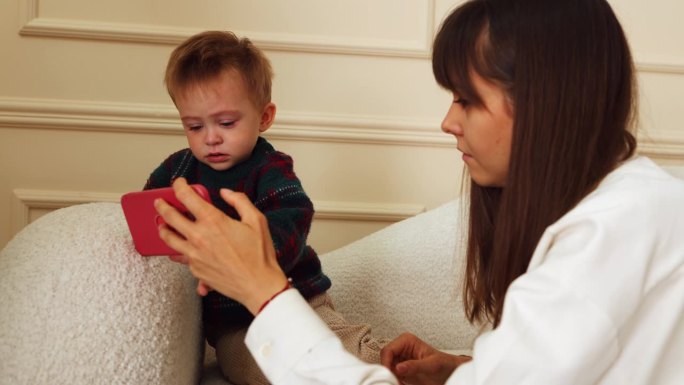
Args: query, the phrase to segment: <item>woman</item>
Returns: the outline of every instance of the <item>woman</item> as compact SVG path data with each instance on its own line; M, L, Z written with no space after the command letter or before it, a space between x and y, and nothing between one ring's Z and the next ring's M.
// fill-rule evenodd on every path
M634 68L623 30L606 0L473 0L458 7L444 22L434 42L433 69L437 82L454 96L441 128L455 136L471 179L469 227L464 299L469 320L491 324L493 330L477 338L472 359L443 354L407 333L383 348L382 359L386 368L363 364L344 351L335 336L316 318L295 290L287 290L287 280L275 261L272 244L263 216L241 195L224 190L221 196L241 214L241 222L231 220L197 198L182 179L173 184L178 196L199 220L193 224L163 202L156 203L159 213L188 240L163 227L159 230L164 241L189 257L190 270L206 284L244 304L256 317L245 341L269 379L276 384L336 383L355 384L397 383L454 384L528 383L533 384L659 384L684 383L684 374L677 361L684 355L684 247L679 239L684 232L684 183L666 174L648 159L634 156L636 141L630 132L635 108Z

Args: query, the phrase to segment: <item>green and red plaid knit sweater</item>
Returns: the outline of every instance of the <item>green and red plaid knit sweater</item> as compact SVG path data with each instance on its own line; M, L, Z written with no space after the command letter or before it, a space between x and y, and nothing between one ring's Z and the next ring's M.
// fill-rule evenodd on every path
M316 253L307 243L307 239L314 211L313 204L304 191L300 182L294 172L292 158L284 153L277 151L263 138L259 138L250 158L226 171L217 171L197 160L189 149L184 149L169 156L150 176L144 189L168 187L175 178L184 177L191 183L203 184L209 192L213 204L231 217L238 219L236 211L222 200L219 194L220 187L245 193L255 205L267 218L278 261L285 274L292 279L294 287L307 299L326 291L332 285L329 279L322 271L320 261ZM203 300L203 314L206 322L233 323L251 322L252 316L241 304L212 290Z

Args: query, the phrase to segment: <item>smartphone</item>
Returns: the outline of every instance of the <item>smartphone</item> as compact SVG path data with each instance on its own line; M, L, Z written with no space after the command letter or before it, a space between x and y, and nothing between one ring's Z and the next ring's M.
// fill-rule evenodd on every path
M174 207L180 212L192 219L191 215L184 205L176 198L173 189L170 187L134 192L124 194L121 198L121 204L133 241L136 250L143 256L156 256L175 255L180 253L170 247L159 237L158 230L159 225L164 223L163 218L159 215L154 207L154 202L157 198L161 198ZM197 184L190 185L204 200L211 203L208 191L203 185Z

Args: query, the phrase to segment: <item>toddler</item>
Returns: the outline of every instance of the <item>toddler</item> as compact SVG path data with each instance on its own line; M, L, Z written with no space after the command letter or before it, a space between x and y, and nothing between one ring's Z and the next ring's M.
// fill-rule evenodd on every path
M179 113L189 147L170 155L149 177L144 189L168 187L176 177L184 177L191 183L202 184L208 189L213 204L232 217L237 218L237 213L219 197L219 189L226 188L244 193L267 218L279 264L291 280L292 286L298 290L321 317L340 337L351 352L368 362L379 362L380 342L370 337L368 325L348 325L342 316L336 312L326 291L331 287L330 279L322 272L317 253L306 244L314 209L293 169L293 161L291 157L275 149L261 134L272 126L277 108L271 100L272 71L268 58L247 39L236 37L233 33L210 31L192 36L172 52L166 70L165 85ZM203 320L207 342L216 349L217 360L225 377L235 385L268 383L245 346L244 337L253 317L240 303L211 290L203 299Z

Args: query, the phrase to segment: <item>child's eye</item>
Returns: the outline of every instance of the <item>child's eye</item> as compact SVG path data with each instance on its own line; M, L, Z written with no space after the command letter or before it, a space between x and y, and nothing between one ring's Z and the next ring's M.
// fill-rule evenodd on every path
M192 131L196 131L200 130L203 126L201 125L186 125L187 130Z
M219 125L223 127L230 127L234 125L235 123L235 121L223 121L219 122Z

